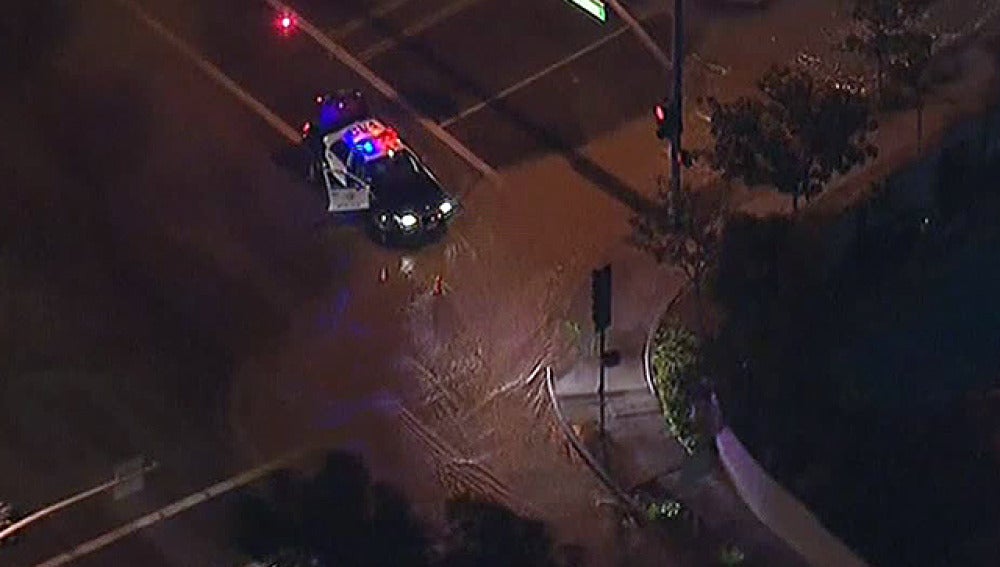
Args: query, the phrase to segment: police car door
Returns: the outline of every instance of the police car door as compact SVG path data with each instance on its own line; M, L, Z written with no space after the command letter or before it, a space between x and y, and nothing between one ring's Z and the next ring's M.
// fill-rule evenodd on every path
M370 208L369 190L366 184L360 182L351 175L349 171L351 167L351 153L343 141L337 140L328 148L327 161L330 165L329 176L325 181L328 199L328 212L340 212L364 210Z

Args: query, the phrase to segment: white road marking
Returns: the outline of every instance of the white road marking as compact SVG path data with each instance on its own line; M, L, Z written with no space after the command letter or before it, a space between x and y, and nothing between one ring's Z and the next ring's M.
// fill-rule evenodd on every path
M39 563L34 567L57 567L68 564L82 557L100 550L132 534L164 520L168 519L195 506L220 495L244 486L274 471L304 459L308 454L324 449L325 445L317 445L297 450L226 480L222 481L124 525L77 546L69 551Z
M299 132L241 87L213 64L202 57L196 50L170 31L162 24L146 12L132 0L113 0L121 6L132 12L135 16L194 63L201 70L220 85L232 94L287 139L292 142L298 142L300 138Z
M463 110L457 114L441 122L441 126L446 128L497 101L506 97L558 69L588 54L630 30L628 26L622 26L609 34L578 51L554 63L532 75L500 91L489 99L482 101Z
M419 112L416 108L391 86L360 61L318 29L310 22L299 14L298 19L299 28L313 39L343 64L360 76L385 97L395 102L406 112L414 116L421 126L437 138L468 163L493 182L499 181L499 177L495 170L439 125ZM292 7L281 3L276 0L263 0L277 11L286 10L295 11Z
M358 57L362 61L369 62L380 55L396 47L401 41L418 35L479 2L481 0L457 0L411 25L404 28L394 37L384 39L364 50Z
M372 18L381 18L398 9L410 2L410 0L390 0L377 6L365 16L356 18L344 24L331 32L331 35L339 39L343 39L369 23Z
M631 25L623 25L607 35L598 39L574 53L554 63L532 75L500 91L489 99L478 103L441 122L441 126L446 128L479 111L493 103L506 97L540 79L550 73L592 52L622 35L631 29ZM646 20L667 10L658 4L646 10L639 14L639 20Z
M628 24L635 34L640 43L649 51L651 55L661 63L665 69L669 71L674 67L671 58L666 55L657 43L649 35L643 26L620 4L618 0L606 0L618 16Z

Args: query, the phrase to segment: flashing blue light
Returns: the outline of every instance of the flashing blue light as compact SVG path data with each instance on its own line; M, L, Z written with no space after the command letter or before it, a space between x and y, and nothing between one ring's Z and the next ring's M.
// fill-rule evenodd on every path
M320 119L319 121L322 128L327 129L332 128L341 118L341 112L333 106L335 105L325 104L321 107L320 114Z
M373 154L375 151L375 147L371 140L366 140L360 147L361 151L366 154Z

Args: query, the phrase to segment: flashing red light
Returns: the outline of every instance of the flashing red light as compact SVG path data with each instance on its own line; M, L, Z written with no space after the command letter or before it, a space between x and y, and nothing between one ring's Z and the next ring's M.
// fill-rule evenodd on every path
M665 120L665 113L664 109L662 105L655 105L655 116L657 120L661 122Z
M294 28L296 24L296 20L294 15L290 13L283 13L278 16L275 23L280 32L285 35L289 34Z

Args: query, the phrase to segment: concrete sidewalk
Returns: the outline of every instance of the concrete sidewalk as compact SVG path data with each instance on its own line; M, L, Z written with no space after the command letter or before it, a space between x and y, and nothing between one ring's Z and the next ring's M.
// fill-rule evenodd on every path
M668 494L684 503L694 514L713 540L730 542L769 565L798 567L806 564L798 554L761 524L740 498L715 460L688 456L680 444L667 432L657 399L649 387L644 370L644 350L649 334L659 317L682 291L684 278L678 271L655 265L640 253L624 245L613 251L610 262L613 270L613 325L608 338L608 347L621 353L621 364L606 370L606 427L603 441L598 433L599 406L597 393L598 373L596 353L591 350L592 332L582 337L582 354L572 366L552 378L552 401L570 439L585 461L613 492L625 499L633 514L642 516L642 498L637 498L639 486ZM573 321L585 330L591 327L589 320Z

